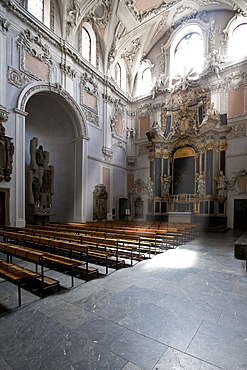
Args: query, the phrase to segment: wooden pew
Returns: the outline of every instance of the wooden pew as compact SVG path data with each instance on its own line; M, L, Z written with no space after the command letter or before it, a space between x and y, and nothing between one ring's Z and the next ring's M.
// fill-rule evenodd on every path
M1 243L0 241L0 250L6 254L7 256L7 263L12 263L12 258L15 257L21 258L35 263L36 268L36 272L38 275L38 265L42 266L41 267L41 275L36 278L38 279L36 279L40 284L41 289L42 293L42 297L44 297L44 294L45 290L53 287L56 286L58 287L58 292L60 289L60 282L57 280L48 277L44 275L43 266L43 259L44 253L24 247L19 245L15 245L7 243Z
M21 287L29 281L36 278L41 278L40 274L38 274L32 271L18 266L7 262L3 260L0 260L0 276L9 281L17 285L18 287L18 302L19 308L21 305Z

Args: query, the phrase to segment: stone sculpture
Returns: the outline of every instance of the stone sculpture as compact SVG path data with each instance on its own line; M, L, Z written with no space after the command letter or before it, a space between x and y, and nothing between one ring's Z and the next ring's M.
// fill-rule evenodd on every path
M30 168L31 172L28 173L27 203L33 206L33 214L40 213L49 213L52 205L52 196L54 193L54 166L48 165L49 161L49 152L43 150L43 148L40 144L37 149L38 143L38 138L33 138L30 142Z
M100 221L104 219L107 219L107 205L108 193L106 192L106 188L103 184L99 184L95 186L95 190L93 192L93 217L94 221L96 218L99 222Z

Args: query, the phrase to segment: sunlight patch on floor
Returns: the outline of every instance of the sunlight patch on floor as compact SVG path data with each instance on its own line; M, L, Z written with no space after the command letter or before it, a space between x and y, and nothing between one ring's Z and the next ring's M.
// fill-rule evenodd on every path
M183 268L188 268L193 266L196 260L196 256L197 254L196 252L183 249L177 249L175 250L168 250L168 251L157 256L148 262L143 268L149 270L155 270L167 268L172 268L176 269Z

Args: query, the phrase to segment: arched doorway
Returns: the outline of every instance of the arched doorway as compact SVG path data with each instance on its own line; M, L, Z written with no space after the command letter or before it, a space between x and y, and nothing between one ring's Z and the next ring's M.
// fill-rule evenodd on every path
M65 221L84 222L87 218L86 209L87 189L86 182L87 168L86 164L88 141L87 130L83 114L79 106L73 98L58 84L40 83L35 82L29 85L23 90L19 98L16 110L15 108L17 127L20 139L16 148L16 155L23 159L23 165L19 166L17 173L17 180L16 185L19 193L17 205L17 215L23 215L23 219L29 221L31 214L27 206L25 210L25 182L26 175L29 170L30 160L30 141L33 137L37 137L39 145L43 146L44 150L50 152L50 157L49 164L55 167L54 186L54 193L52 203L52 211L56 214L51 221ZM22 217L16 217L16 225L23 225Z
M55 171L54 176L54 194L52 198L52 211L56 214L51 217L51 221L68 222L74 220L74 168L75 164L74 151L74 139L75 133L69 115L59 103L59 98L55 97L53 93L45 92L34 94L30 99L25 107L28 114L26 118L25 133L25 140L26 144L25 149L25 170L26 176L29 171L30 161L30 142L35 136L38 140L38 145L42 145L45 151L50 153L50 164L54 167ZM26 221L29 223L32 219L32 210L31 206L26 205Z

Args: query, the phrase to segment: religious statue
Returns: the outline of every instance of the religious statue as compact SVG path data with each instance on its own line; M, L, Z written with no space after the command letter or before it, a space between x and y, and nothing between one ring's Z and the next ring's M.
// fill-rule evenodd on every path
M164 133L161 128L159 124L157 123L159 122L154 121L149 132L148 131L147 135L150 141L150 139L160 138L164 138Z
M196 179L198 189L197 190L197 194L198 192L199 196L204 196L205 194L205 173L203 172L204 173L197 174L197 181Z
M99 222L100 221L104 219L107 219L107 203L108 193L106 192L106 188L103 184L99 184L95 186L95 190L93 192L93 217L94 221L96 218Z
M219 173L219 177L214 179L218 182L217 183L216 189L218 192L218 196L221 197L226 197L227 189L227 184L229 183L226 177L223 173L223 171L220 171Z
M209 122L213 122L214 123L216 128L218 128L220 127L220 123L221 119L220 118L220 114L214 107L214 102L212 102L210 106L207 110L202 122L200 126L202 126L207 123Z
M162 177L161 175L162 191L162 196L165 197L169 196L169 191L171 184L171 177L166 175L165 173Z
M148 177L147 186L148 191L148 195L149 199L153 198L154 194L154 183L151 178L152 177Z

